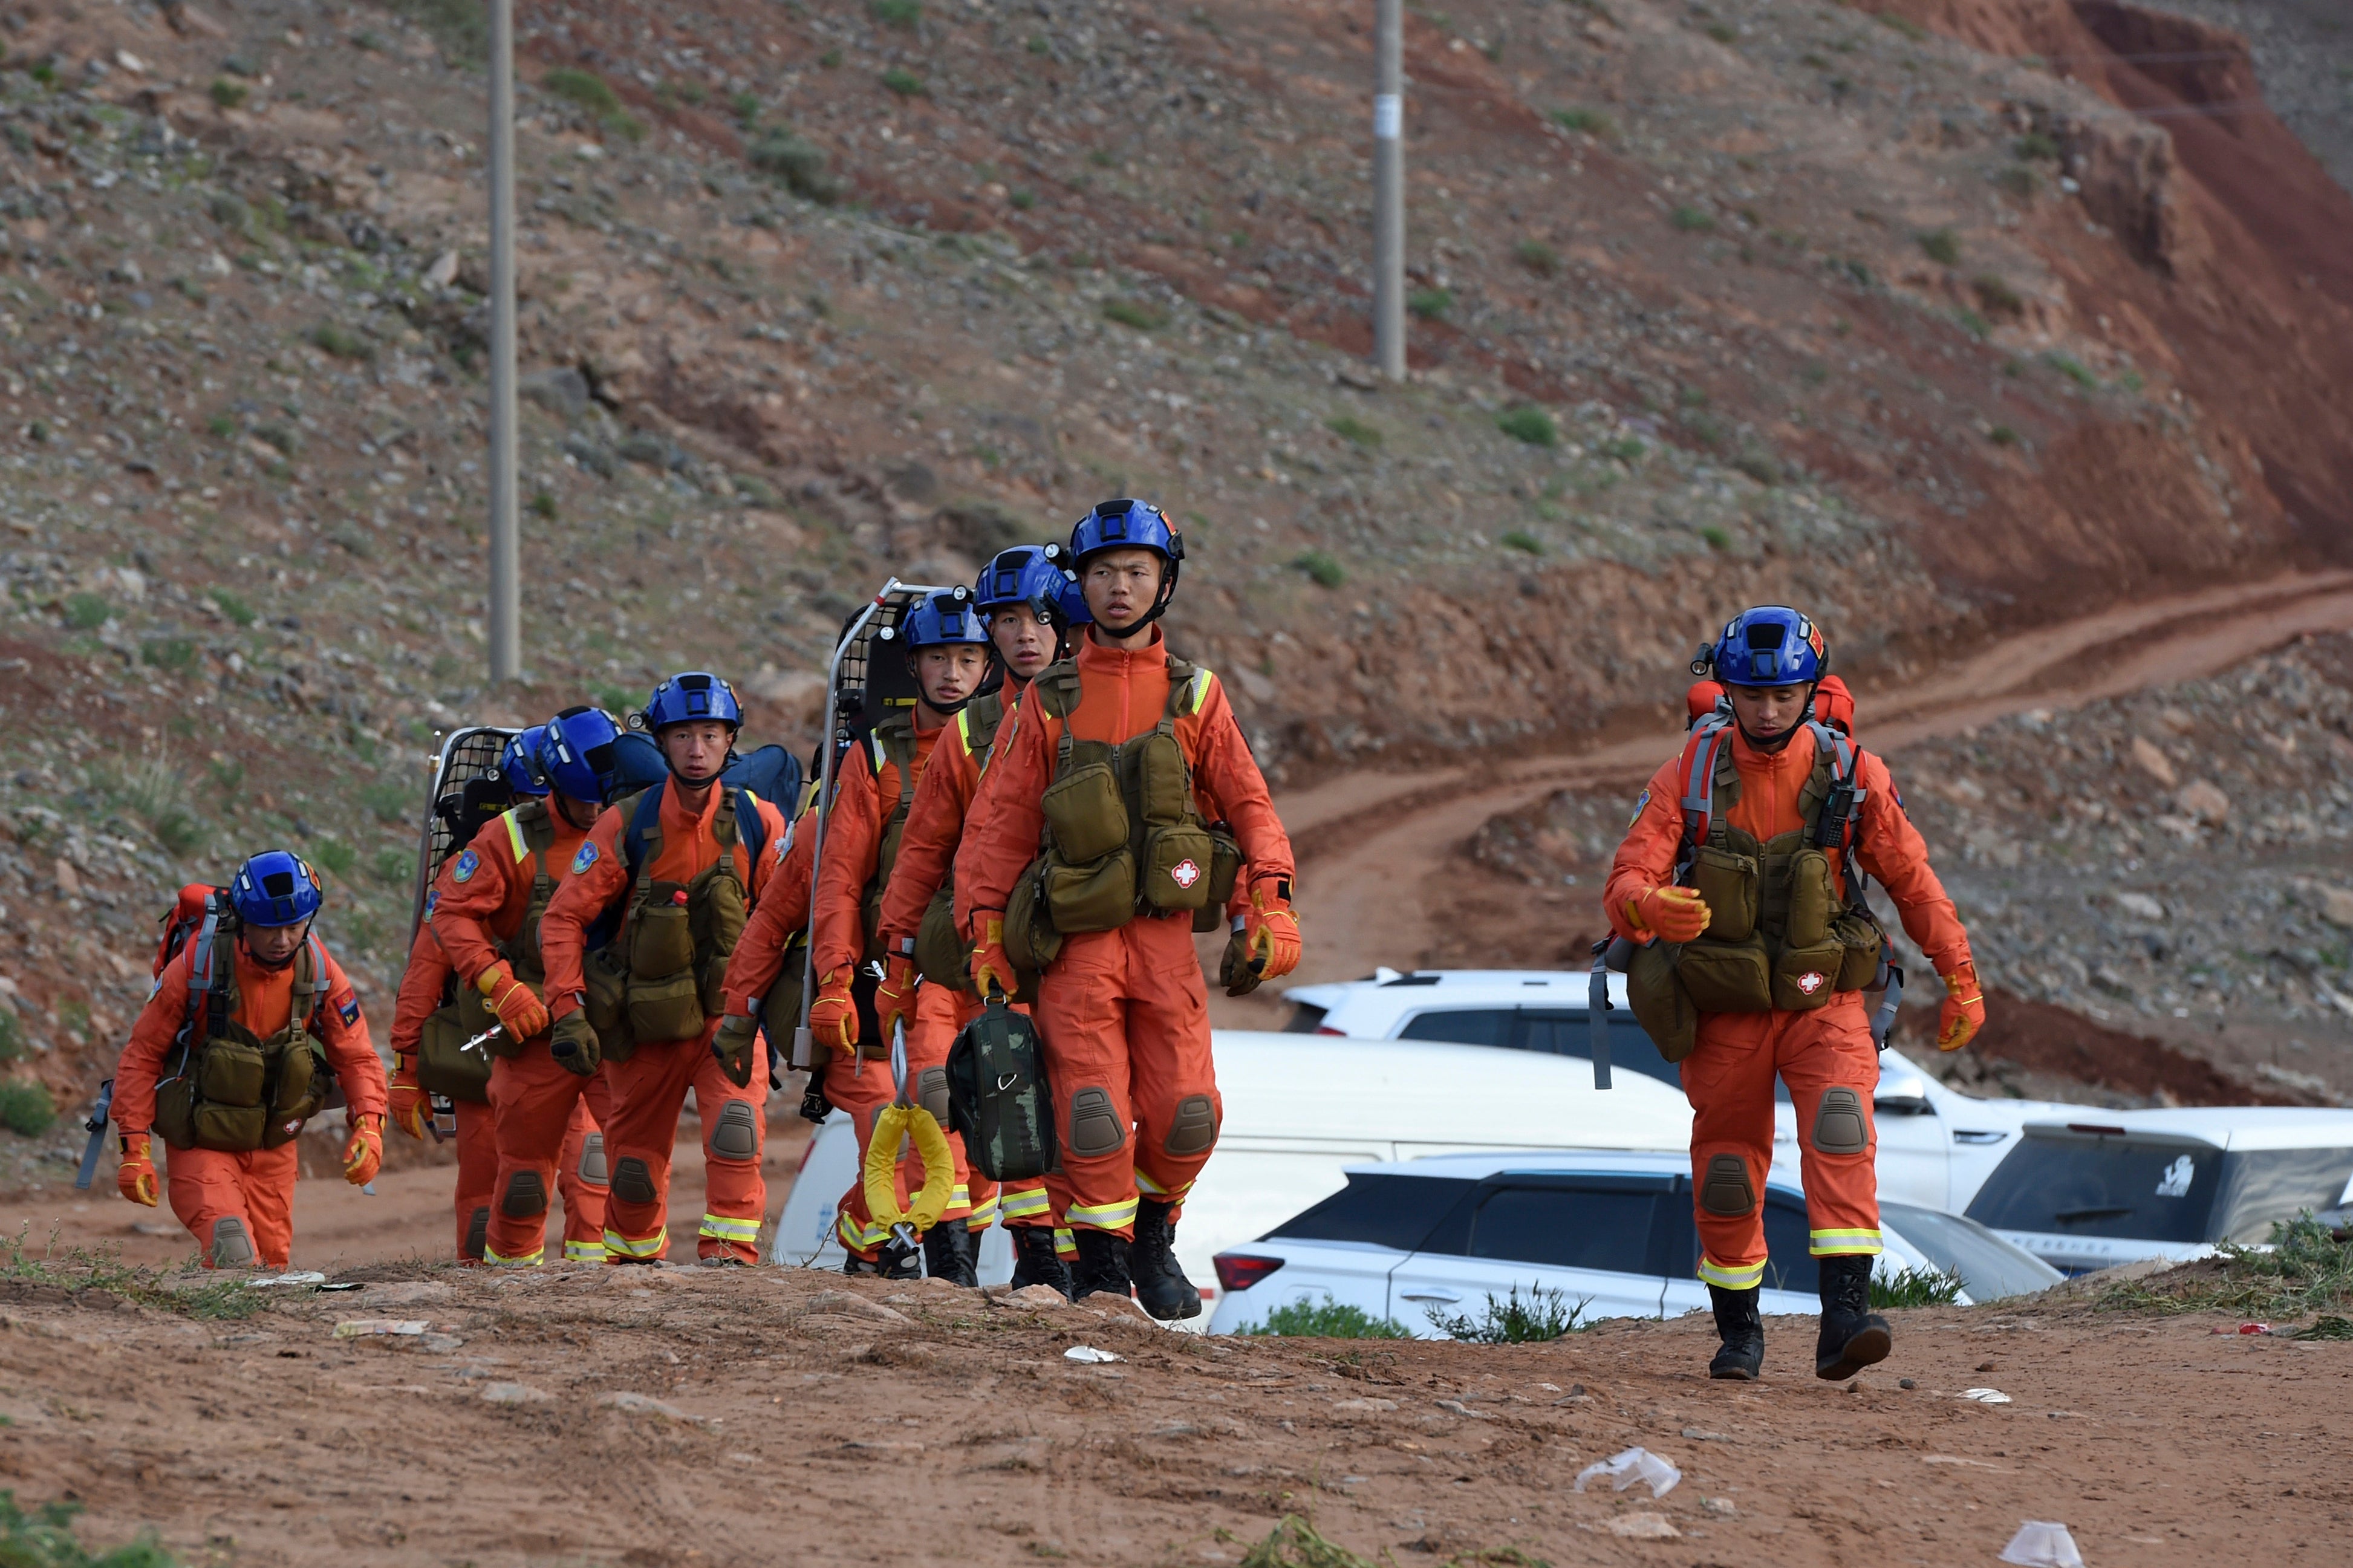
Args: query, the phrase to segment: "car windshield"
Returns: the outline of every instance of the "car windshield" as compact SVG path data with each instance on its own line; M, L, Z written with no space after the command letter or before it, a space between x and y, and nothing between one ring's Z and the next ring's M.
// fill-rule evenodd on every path
M1267 1232L1263 1238L1371 1243L1407 1251L1414 1250L1475 1184L1467 1179L1351 1173L1345 1187Z
M1967 1218L1913 1205L1881 1202L1882 1217L1937 1268L1958 1277L1972 1300L1979 1303L2042 1289L2064 1278L2057 1269L1990 1233L1984 1226Z
M2222 1152L2208 1144L2162 1138L2030 1131L1997 1168L1967 1209L1968 1216L1995 1230L2178 1243L2206 1241L2221 1173Z

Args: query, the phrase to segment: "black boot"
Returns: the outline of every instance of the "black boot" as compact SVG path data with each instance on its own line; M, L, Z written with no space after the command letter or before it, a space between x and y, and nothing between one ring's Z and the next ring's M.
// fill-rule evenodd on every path
M1822 1258L1820 1268L1820 1291L1822 1308L1817 1354L1817 1376L1825 1380L1843 1380L1886 1358L1892 1347L1892 1333L1886 1319L1869 1311L1869 1281L1873 1259L1865 1254Z
M876 1277L893 1280L920 1279L922 1275L915 1250L894 1242L888 1242L881 1248L877 1258L872 1260L860 1259L855 1253L845 1256L843 1273L850 1277Z
M1201 1313L1201 1297L1184 1274L1173 1252L1175 1227L1167 1204L1146 1199L1140 1201L1130 1257L1130 1268L1138 1301L1151 1317L1163 1321L1194 1318Z
M922 1237L925 1273L930 1277L968 1288L976 1286L976 1250L972 1234L963 1219L951 1219L936 1224Z
M1018 1259L1010 1281L1014 1289L1040 1284L1050 1286L1069 1299L1076 1289L1071 1269L1057 1252L1053 1230L1049 1225L1010 1227Z
M1129 1269L1130 1243L1113 1233L1090 1227L1079 1227L1074 1231L1079 1258L1074 1271L1074 1301L1099 1292L1127 1298L1132 1289Z
M1710 1283L1715 1320L1722 1344L1710 1364L1709 1376L1722 1380L1756 1381L1760 1375L1765 1343L1758 1305L1760 1289L1733 1289Z

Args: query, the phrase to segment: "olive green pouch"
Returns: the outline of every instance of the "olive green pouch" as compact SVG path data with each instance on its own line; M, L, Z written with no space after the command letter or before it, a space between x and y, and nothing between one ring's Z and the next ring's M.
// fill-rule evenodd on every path
M1173 912L1208 908L1215 852L1214 841L1207 828L1190 823L1149 828L1146 833L1142 863L1144 900L1157 910Z
M625 962L612 944L588 953L584 962L585 997L583 1005L590 1026L597 1037L601 1058L607 1061L626 1061L633 1051L635 1037L630 1028L628 1005L629 983Z
M264 1147L264 1138L269 1127L269 1110L262 1106L231 1107L199 1101L194 1109L192 1146L222 1152L241 1152L253 1151Z
M1697 1011L1677 980L1674 951L1666 944L1655 942L1635 949L1628 967L1628 995L1635 1017L1667 1062L1681 1062L1694 1049Z
M915 938L913 958L918 972L925 982L964 991L969 991L968 951L955 929L953 888L944 885L936 890L925 910Z
M1884 934L1874 919L1853 910L1843 910L1832 923L1832 932L1844 950L1836 983L1838 991L1859 991L1872 988L1876 983L1885 950Z
M1690 883L1712 913L1704 936L1718 942L1744 942L1756 933L1758 916L1759 866L1757 858L1704 845L1694 852Z
M1787 880L1788 901L1782 930L1785 947L1812 949L1831 940L1831 921L1839 906L1832 889L1828 860L1820 848L1809 847L1797 852L1789 861Z
M1190 775L1180 746L1173 734L1155 731L1126 744L1124 760L1134 769L1136 784L1135 797L1146 823L1157 825L1174 824L1184 820L1190 804Z
M1045 789L1040 804L1060 858L1071 867L1088 866L1128 846L1131 824L1113 769L1105 763L1093 762L1074 767Z
M1760 935L1735 943L1705 937L1674 950L1674 972L1692 1005L1700 1012L1763 1012L1772 1008L1771 972L1766 943Z
M1772 1007L1781 1011L1803 1011L1821 1007L1839 991L1838 980L1847 951L1843 943L1832 938L1806 947L1784 946L1774 961L1771 991Z
M420 1028L416 1071L419 1085L429 1093L471 1103L486 1103L491 1067L487 1055L459 1049L470 1037L459 1024L455 1006L445 1006L429 1015ZM488 1044L498 1055L519 1054L520 1048L502 1033Z
M691 967L662 979L631 979L628 985L627 1012L629 1033L635 1042L665 1043L693 1039L702 1033L707 1016L702 1003L701 984Z
M160 1085L156 1089L153 1131L171 1147L185 1149L195 1146L195 1107L194 1085L188 1076L184 1073Z
M630 913L628 936L629 976L635 982L660 981L691 969L695 959L695 948L684 884L660 879L651 883L647 899Z
M1004 918L1003 941L1008 957L1018 971L1042 973L1059 954L1063 941L1041 891L1052 861L1042 856L1023 871L1011 890Z
M749 917L744 889L730 866L722 861L700 873L687 888L691 938L697 962L733 954Z
M235 1034L212 1039L198 1054L194 1087L200 1100L228 1108L262 1107L269 1079L269 1059L264 1047L236 1024L227 1026Z
M772 1046L788 1060L795 1036L799 1026L804 970L807 950L806 934L798 934L786 943L776 979L772 983L761 1008L762 1026Z
M1069 864L1050 858L1044 872L1041 901L1049 911L1054 931L1066 935L1116 929L1134 915L1136 868L1134 854L1123 845L1117 851L1084 864Z
M1237 838L1222 823L1208 828L1212 846L1208 895L1193 922L1196 932L1219 930L1240 878L1243 858Z

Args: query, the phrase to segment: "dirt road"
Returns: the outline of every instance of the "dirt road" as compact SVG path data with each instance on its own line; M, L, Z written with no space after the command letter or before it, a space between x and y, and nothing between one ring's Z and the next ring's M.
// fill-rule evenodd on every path
M0 1468L21 1497L81 1499L85 1541L112 1544L151 1526L188 1562L278 1564L770 1563L1232 1563L1292 1512L1361 1558L1404 1563L1852 1564L1990 1563L2022 1519L2063 1520L2092 1564L2339 1563L2353 1509L2341 1413L2353 1394L2353 1345L2211 1335L2208 1320L2126 1321L2075 1308L1898 1313L1896 1355L1851 1391L1810 1378L1809 1323L1773 1321L1766 1383L1710 1384L1704 1323L1615 1323L1543 1347L1198 1339L1086 1309L1008 1307L952 1287L856 1285L797 1271L602 1270L513 1275L386 1269L349 1295L292 1294L246 1321L206 1321L21 1287L0 1308ZM1636 1444L1669 1458L1684 1477L1665 1497L1571 1488L1579 1468ZM337 1339L337 1322L374 1319L424 1322L427 1335ZM1083 1344L1126 1359L1082 1365L1065 1352ZM1995 1406L1958 1396L1989 1386L2012 1398Z
M1445 896L1430 887L1457 847L1490 817L1564 786L1624 782L1631 789L1673 751L1680 732L1672 727L1609 737L1578 752L1481 760L1461 767L1392 773L1359 773L1285 795L1277 802L1302 851L1301 907L1309 937L1302 980L1355 977L1381 963L1408 968L1430 942L1430 910L1445 908ZM2075 706L2155 684L2198 679L2309 633L2353 628L2353 572L2296 575L2132 605L2008 638L1947 670L1909 685L1858 692L1859 711L1875 750L1885 751L1932 736L1956 733L2023 710ZM1279 1014L1271 1001L1229 1005L1219 1021L1237 1026L1266 1026Z

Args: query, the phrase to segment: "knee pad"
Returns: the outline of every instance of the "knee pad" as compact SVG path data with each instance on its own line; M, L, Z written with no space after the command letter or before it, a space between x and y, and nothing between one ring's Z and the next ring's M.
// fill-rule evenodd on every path
M248 1268L257 1266L258 1257L245 1222L238 1216L226 1216L215 1221L209 1257L210 1266L216 1268Z
M932 1115L944 1130L950 1126L950 1105L947 1071L944 1067L936 1066L923 1068L917 1076L914 1097L918 1103Z
M1110 1093L1105 1088L1092 1086L1078 1089L1072 1096L1069 1143L1071 1152L1083 1158L1099 1157L1118 1152L1125 1143L1127 1132Z
M619 1160L615 1169L611 1184L612 1194L623 1202L642 1205L655 1202L658 1195L646 1161L635 1156L628 1156Z
M1743 1216L1752 1212L1756 1205L1756 1195L1746 1160L1736 1154L1719 1154L1710 1158L1703 1181L1700 1195L1701 1207L1708 1214L1728 1217Z
M755 1159L759 1152L759 1127L757 1113L748 1101L732 1099L723 1107L711 1135L708 1152L714 1158L742 1162Z
M1868 1126L1861 1097L1855 1089L1841 1086L1826 1089L1820 1102L1811 1134L1814 1149L1822 1154L1849 1155L1863 1153L1869 1145Z
M1188 1156L1208 1152L1215 1143L1219 1124L1213 1100L1207 1094L1187 1096L1179 1101L1164 1145L1164 1152L1172 1156Z
M543 1215L549 1206L544 1180L536 1170L517 1171L511 1176L501 1203L501 1213L510 1219L526 1219Z
M608 1184L609 1177L603 1134L598 1131L586 1135L577 1169L578 1178L586 1184L601 1187Z
M488 1205L479 1205L471 1211L461 1252L462 1258L476 1262L481 1261L485 1255L490 1211Z

